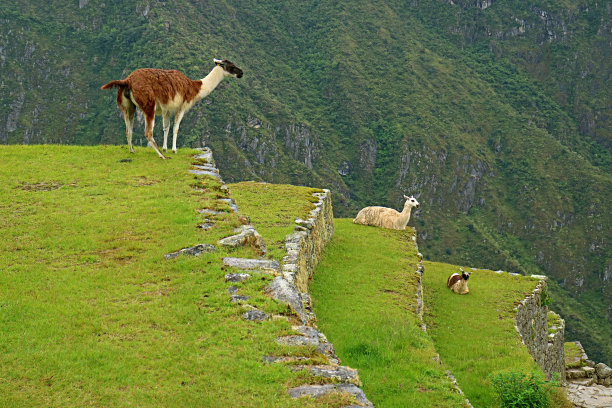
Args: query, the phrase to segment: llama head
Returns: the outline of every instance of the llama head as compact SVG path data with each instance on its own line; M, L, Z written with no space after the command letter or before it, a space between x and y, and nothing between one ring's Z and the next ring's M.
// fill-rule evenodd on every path
M419 204L417 200L412 196L409 197L405 195L403 195L404 199L406 199L406 201L404 207L404 208L411 207L419 208Z
M230 61L228 60L224 60L214 59L214 61L215 65L223 68L225 76L233 76L231 77L241 78L243 74L243 71L236 66Z
M471 274L466 272L461 268L460 267L461 275L462 279L466 281L469 279L470 275Z

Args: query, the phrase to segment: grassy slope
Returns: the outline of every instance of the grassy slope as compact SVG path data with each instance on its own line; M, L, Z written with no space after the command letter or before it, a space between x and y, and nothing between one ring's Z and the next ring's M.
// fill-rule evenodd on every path
M538 281L527 277L498 274L492 271L479 269L472 272L469 282L470 293L461 297L446 288L446 281L449 275L458 271L458 266L441 263L426 262L423 280L426 311L425 319L431 336L442 359L450 368L462 389L475 407L491 407L496 405L495 394L488 376L501 371L517 371L521 372L540 371L522 343L514 327L514 309L517 303L531 293ZM555 399L555 407L569 406L560 394Z
M416 250L410 238L412 231L402 232L355 225L348 219L336 219L336 235L325 252L311 284L311 292L320 326L334 344L343 363L358 369L368 397L379 407L444 407L461 406L461 398L449 391L449 384L443 373L445 368L449 368L474 407L497 407L496 394L489 380L489 375L499 371L515 370L523 372L540 371L514 330L514 305L534 289L538 281L524 277L513 277L484 270L475 270L470 285L471 293L466 296L455 295L446 289L446 280L449 274L458 270L458 266L427 262L423 279L428 335L420 331L414 309ZM555 398L556 407L569 407L560 392ZM444 366L434 363L433 356L438 351Z
M414 244L411 238L412 230L394 231L356 225L346 219L335 219L335 236L324 252L310 287L319 327L334 345L342 363L358 369L366 395L378 407L462 407L462 398L451 390L450 382L445 376L443 367L434 362L435 352L433 342L420 328L415 314L416 268L418 260Z
M260 357L290 352L274 343L274 337L291 331L286 321L268 321L258 325L241 320L242 307L230 303L220 258L227 253L221 251L196 258L180 257L170 261L163 260L163 254L199 242L215 243L218 238L230 234L237 216L226 213L212 230L205 232L195 227L201 220L195 209L206 207L217 208L218 184L208 177L202 181L187 173L191 152L181 151L169 161L158 160L149 148L130 156L125 148L113 147L2 146L0 168L0 261L2 278L0 289L0 406L191 406L224 407L228 405L250 407L274 406L291 407L315 406L313 402L290 400L285 387L306 382L305 376L274 365L263 365ZM260 293L268 278L238 284L240 293L252 296L248 302L269 313L283 314L286 310ZM304 216L304 209L285 205L289 230L295 216ZM206 186L205 192L195 192L190 185ZM118 162L128 156L132 162ZM233 251L236 256L249 254Z
M468 261L477 266L548 274L560 284L551 288L560 304L572 304L567 330L582 342L595 359L611 360L609 313L610 284L600 278L612 259L611 247L603 244L610 235L610 153L579 133L579 128L605 115L611 89L605 77L609 11L589 0L576 15L576 6L565 2L497 2L484 10L453 6L446 2L365 1L355 4L320 0L316 5L300 2L219 1L211 4L181 2L144 4L136 1L99 5L91 1L81 9L70 3L53 5L51 17L46 3L39 0L18 3L13 0L0 5L3 81L13 86L0 87L0 104L15 131L1 133L9 142L98 143L124 143L123 124L111 93L98 90L101 84L143 66L178 68L194 79L209 71L212 57L232 58L246 72L242 80L228 80L188 114L182 125L180 144L193 147L203 141L215 148L226 180L260 179L272 182L326 186L333 190L337 216L352 216L358 206L376 204L398 206L402 192L419 194L423 205L418 215L421 250L428 258L450 262ZM539 23L539 6L557 16L569 13L577 18L563 18L569 35L553 42L541 41L547 24L541 22L525 36L501 40L485 34L517 28L516 17ZM600 119L588 134L609 140L608 120ZM336 170L345 160L352 164L351 174L341 177ZM144 144L142 124L136 124L135 143ZM312 159L312 170L304 164L309 153Z

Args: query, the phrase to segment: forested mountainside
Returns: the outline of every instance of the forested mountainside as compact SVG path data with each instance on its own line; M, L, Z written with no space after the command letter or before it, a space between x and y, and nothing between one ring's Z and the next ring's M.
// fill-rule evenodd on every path
M566 318L568 339L581 339L590 357L610 363L612 359L612 203L612 103L610 77L612 70L612 4L608 1L461 1L256 1L125 1L121 2L10 0L0 3L0 143L125 144L125 128L113 93L99 87L140 67L177 68L192 78L203 78L213 67L212 58L229 58L246 73L242 79L228 79L186 115L179 133L179 146L211 146L226 181L261 180L331 188L337 216L353 216L362 205L384 205L401 209L403 194L414 194L422 205L410 221L418 230L420 248L427 258L459 264L551 276L555 309ZM141 119L135 129L135 144L145 144ZM161 123L158 119L157 140L161 139ZM159 160L151 149L151 160Z

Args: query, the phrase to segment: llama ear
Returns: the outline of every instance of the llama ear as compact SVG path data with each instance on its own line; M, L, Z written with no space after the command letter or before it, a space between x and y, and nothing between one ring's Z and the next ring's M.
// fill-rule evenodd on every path
M214 62L217 66L221 66L223 62L223 60L218 59L214 58Z
M403 198L407 200L411 198L405 195L403 195Z

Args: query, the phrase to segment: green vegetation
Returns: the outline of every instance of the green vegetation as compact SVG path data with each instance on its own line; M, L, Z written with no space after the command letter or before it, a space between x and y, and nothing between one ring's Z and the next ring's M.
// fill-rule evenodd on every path
M416 269L418 260L414 243L411 239L414 230L398 231L357 225L346 219L335 219L335 236L325 250L310 286L310 291L318 321L318 326L333 344L343 364L358 369L364 392L376 407L432 407L446 408L462 406L462 397L454 391L441 365L435 361L434 345L428 335L421 330L419 321L415 313L417 276Z
M458 271L458 266L440 263L426 262L423 276L425 311L425 319L429 333L433 339L442 360L449 368L458 381L459 385L475 407L494 407L497 399L494 385L489 376L502 371L531 372L539 372L539 369L522 343L514 327L514 310L516 303L525 298L535 287L538 281L527 277L511 276L506 273L498 274L494 272L480 269L472 271L469 286L470 292L466 295L458 295L448 290L445 283L449 275ZM562 400L563 396L554 397Z
M564 351L566 366L569 369L574 368L578 368L582 367L587 364L583 359L583 355L581 350L575 342L565 342L564 345Z
M490 378L493 386L497 392L503 408L547 408L551 407L551 396L554 391L555 384L544 379L542 374L537 372L533 372L529 374L511 371L511 372L498 373Z
M0 66L3 85L0 90L0 143L51 143L94 144L125 143L124 126L112 92L101 91L99 86L141 67L177 68L192 78L202 78L212 67L212 57L229 58L245 71L243 79L223 81L219 88L187 114L182 123L179 142L183 146L211 145L226 181L254 180L332 189L336 216L350 217L365 205L401 206L401 194L416 194L422 206L413 218L418 229L420 249L428 259L518 272L550 275L554 309L567 317L567 338L580 339L592 358L612 362L612 326L608 320L612 285L600 278L612 258L612 246L605 244L612 233L611 213L612 157L610 62L609 9L599 1L496 1L484 10L467 1L410 2L395 0L350 2L325 0L314 3L294 1L220 0L210 4L199 2L86 2L49 5L41 0L5 1L0 4ZM136 122L135 144L145 146L142 123Z
M199 243L215 244L219 238L231 234L239 219L216 199L225 194L213 178L195 177L187 172L193 151L181 150L168 161L157 160L151 149L136 148L136 154L130 155L125 147L0 146L0 263L1 267L0 306L0 406L21 407L111 406L170 407L198 406L215 407L296 407L335 406L327 401L293 400L286 394L287 387L300 385L311 380L307 375L261 362L262 355L283 355L293 351L274 342L274 337L292 332L288 322L281 319L257 323L242 320L243 307L230 303L220 257L250 255L241 250L165 260L163 254ZM262 290L270 278L264 277L237 284L241 294L250 296L249 303L271 314L285 314L287 309L263 295ZM303 198L309 189L292 188L289 193L277 188L274 193L280 202L294 201L285 218L276 217L277 228L291 228L295 216L305 217L309 202ZM203 207L229 211L218 216L215 226L207 232L197 228L203 217L195 211ZM238 196L239 185L231 188Z
M250 221L261 235L266 237L265 241L269 252L269 256L280 261L284 255L285 248L284 244L286 235L292 233L295 224L291 222L297 218L306 218L314 207L313 202L317 201L311 194L322 190L288 185L282 185L252 182L244 182L229 185L232 197L237 201L241 203L239 208L242 213L249 215Z

